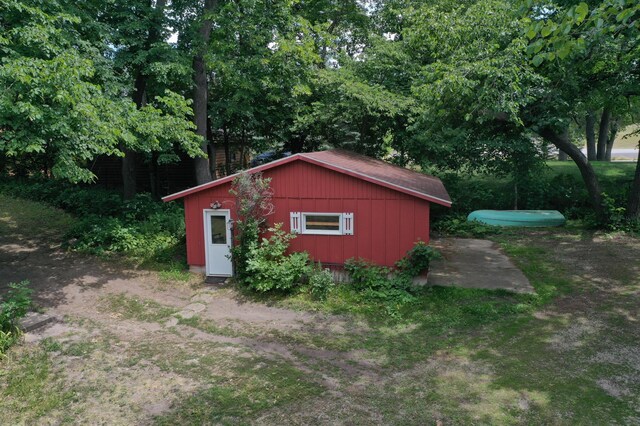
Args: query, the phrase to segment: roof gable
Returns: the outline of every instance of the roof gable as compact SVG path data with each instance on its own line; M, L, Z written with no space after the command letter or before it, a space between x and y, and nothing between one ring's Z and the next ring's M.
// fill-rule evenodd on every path
M297 154L246 170L247 173L257 173L295 161L303 161L341 173L429 201L449 207L451 206L451 200L440 179L369 157L342 150L331 150ZM173 200L230 182L236 177L239 173L172 194L162 198L165 202Z

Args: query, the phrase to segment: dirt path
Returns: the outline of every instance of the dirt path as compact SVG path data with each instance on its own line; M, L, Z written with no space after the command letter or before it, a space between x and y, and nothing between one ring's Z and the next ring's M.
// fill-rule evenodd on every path
M27 336L25 344L16 347L0 372L0 424L210 424L417 424L565 424L614 419L622 424L640 423L640 296L640 265L628 260L640 258L640 239L587 233L535 231L512 237L503 242L535 286L559 286L560 296L536 312L502 318L483 313L461 315L468 324L421 321L391 326L363 324L353 318L295 311L250 301L231 289L210 287L197 283L165 282L155 273L133 270L95 258L64 252L47 238L35 240L33 229L0 234L0 292L7 283L30 279L37 303L60 321ZM539 276L549 277L550 283L540 283ZM451 310L466 309L451 303Z
M367 327L341 317L293 311L248 301L234 290L203 285L197 278L188 284L162 281L155 273L133 270L92 257L65 252L55 245L40 244L19 235L0 237L0 292L8 283L29 280L38 306L58 319L54 324L25 335L26 341L31 344L53 341L60 345L56 370L65 375L64 388L84 389L88 386L99 390L97 394L77 405L78 415L110 423L143 422L168 410L181 398L206 386L208 380L223 377L248 359L257 366L263 363L289 366L312 377L316 385L335 393L342 378L350 377L355 381L376 377L376 368L371 361L359 359L358 353L323 348L313 341L335 340ZM205 347L207 356L218 359L198 374L174 374L171 370L184 368L184 362L194 367L201 363ZM332 371L314 374L320 364L331 366ZM139 357L142 352L146 357L135 362L127 360ZM157 364L169 364L165 372ZM124 392L131 394L131 398L122 399Z

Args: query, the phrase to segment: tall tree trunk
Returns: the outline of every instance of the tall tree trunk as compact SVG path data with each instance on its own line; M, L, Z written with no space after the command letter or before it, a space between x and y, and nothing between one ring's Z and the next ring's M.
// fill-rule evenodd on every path
M303 151L304 147L304 143L306 139L306 134L302 133L301 134L297 134L291 137L290 142L290 149L293 155L294 154L299 153Z
M619 127L619 122L615 119L611 119L610 130L606 148L605 160L610 162L612 157L612 151Z
M595 131L595 127L596 117L594 111L589 111L586 116L585 120L586 124L585 127L586 132L587 150L587 157L589 161L595 161L597 158L596 144Z
M216 156L217 148L214 138L214 134L212 126L212 120L208 117L207 121L208 143L207 147L208 151L209 164L209 168L211 175L214 180L218 178L218 173L217 154Z
M130 199L134 197L137 192L136 165L136 152L124 147L123 151L125 155L122 160L123 195L125 199ZM157 0L153 11L148 32L147 39L144 46L144 51L149 51L154 43L160 41L162 32L161 29L164 18L164 11L166 4L166 0ZM147 88L148 78L143 69L144 65L141 65L137 71L132 98L138 109L143 108L147 102ZM153 182L152 184L152 193L153 191Z
M213 23L207 15L211 13L217 5L217 0L205 0L204 11L204 18L199 31L199 45L198 53L194 56L192 64L193 69L194 91L193 100L194 122L196 126L196 134L202 136L202 143L201 148L204 153L208 153L208 127L207 123L208 101L208 89L207 72L205 60L205 55L207 48ZM212 181L212 176L210 170L209 158L196 157L194 160L194 165L196 181L198 185Z
M128 200L133 198L137 192L136 165L136 152L129 149L123 149L124 155L121 161L121 169L123 184L123 195L124 199Z
M538 134L548 141L552 143L559 149L567 153L579 168L580 172L587 189L592 206L597 216L601 219L604 217L604 211L602 203L602 194L598 180L593 168L586 157L579 148L572 144L569 137L568 129L565 129L561 134L550 128L543 128L538 131Z
M228 177L231 173L231 160L230 145L228 129L225 122L223 125L223 142L225 158L225 172Z
M243 169L247 167L245 155L246 153L246 132L245 127L243 122L241 129L240 148L241 157L240 162L240 168Z
M150 186L151 194L154 199L160 199L159 176L159 171L158 162L159 152L153 151L150 157L149 170Z
M629 196L626 214L629 219L640 220L640 154L637 160L635 174L631 189Z
M162 28L165 17L164 13L167 0L156 0L147 43L147 51L151 49L153 44L162 41ZM160 154L156 151L152 151L150 156L149 173L151 195L155 199L160 199L160 184L158 158Z
M558 155L558 160L561 161L566 161L568 160L568 156L567 153L561 150L559 150Z
M123 151L125 155L122 159L122 169L123 191L123 195L125 199L132 199L137 192L136 165L136 152L128 148L124 148ZM136 76L132 98L138 109L142 108L146 105L147 99L146 92L147 82L147 78L140 69Z
M599 128L597 146L597 161L605 161L606 153L606 147L608 139L611 115L611 110L607 107L605 107L602 113Z

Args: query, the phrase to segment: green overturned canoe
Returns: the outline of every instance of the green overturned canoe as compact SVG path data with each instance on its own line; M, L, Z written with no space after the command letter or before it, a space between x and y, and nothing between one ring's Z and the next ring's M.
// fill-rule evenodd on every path
M500 226L537 227L544 227L561 226L566 223L566 219L559 211L553 210L478 210L471 212L466 220L470 222L475 220L489 225Z

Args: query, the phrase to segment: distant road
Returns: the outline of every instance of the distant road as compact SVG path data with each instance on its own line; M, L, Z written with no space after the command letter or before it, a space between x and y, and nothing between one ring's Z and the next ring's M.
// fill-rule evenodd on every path
M637 160L639 152L639 149L615 149L615 147L612 151L612 159ZM582 149L583 154L587 154L586 148Z

